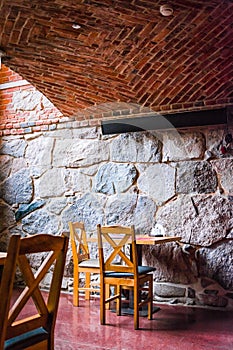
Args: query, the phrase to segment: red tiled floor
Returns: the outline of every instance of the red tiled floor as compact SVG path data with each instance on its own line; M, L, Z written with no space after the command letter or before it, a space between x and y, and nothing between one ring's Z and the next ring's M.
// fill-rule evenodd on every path
M81 300L80 307L73 307L72 302L72 295L66 294L62 294L60 302L55 334L55 350L115 350L135 350L144 348L147 350L200 350L204 349L211 350L217 349L226 350L233 350L233 312L228 312L187 307L175 306L161 305L161 310L153 315L153 320L149 321L146 317L140 317L140 330L135 331L133 327L133 316L118 316L110 311L107 312L107 325L101 326L99 322L99 299L92 299L90 302Z

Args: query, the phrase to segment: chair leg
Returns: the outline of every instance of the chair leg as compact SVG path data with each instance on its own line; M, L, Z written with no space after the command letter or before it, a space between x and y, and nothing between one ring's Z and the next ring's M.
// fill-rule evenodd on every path
M79 274L75 271L74 270L73 285L73 306L79 307L77 306L79 306Z
M139 291L137 286L134 286L134 328L135 330L139 329L139 302L140 300L139 295Z
M105 286L102 281L101 283L100 281L100 321L101 325L105 325L106 319L106 314L105 309L106 311L106 305L105 301L106 299L105 290Z
M106 284L105 287L105 296L107 300L110 296L110 285ZM110 303L107 303L105 306L106 310L109 310L110 308Z
M92 275L88 272L87 271L85 278L85 284L86 288L90 288L91 276ZM88 300L90 299L90 290L85 290L85 299Z
M116 290L116 294L120 295L119 296L116 300L116 312L117 316L121 316L121 286L119 285L117 285Z
M149 285L148 296L149 300L148 305L148 319L151 320L152 318L153 302L153 275L150 276Z

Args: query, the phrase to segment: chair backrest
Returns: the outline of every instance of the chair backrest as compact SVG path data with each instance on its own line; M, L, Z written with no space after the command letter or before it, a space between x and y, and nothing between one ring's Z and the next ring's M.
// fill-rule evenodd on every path
M89 249L87 241L87 237L84 224L83 222L69 222L68 225L69 225L70 233L71 244L73 257L73 261L74 265L75 265L82 261L87 260L90 258Z
M20 235L12 235L10 239L8 247L7 256L5 260L3 269L2 274L0 286L0 349L4 349L4 343L6 334L8 319L8 314L10 306L10 302L12 294L14 281L14 277L16 269L16 265L20 244Z
M101 226L99 223L97 226L98 240L99 250L100 268L103 273L109 271L137 274L137 255L135 235L134 226L129 227L119 226ZM129 247L131 244L131 250L132 256L129 256L127 246ZM102 249L105 245L106 249Z
M17 236L11 238L7 256L4 266L2 280L0 288L0 298L1 302L0 307L1 329L0 327L1 336L0 349L4 349L4 341L11 339L42 327L49 334L53 334L54 330L58 307L61 287L65 264L66 255L68 246L68 237L45 234L38 234L24 238ZM14 278L16 260L17 258L17 266L22 276L25 286L23 289L17 289L18 293L9 310L10 299L12 292L12 286ZM48 287L48 293L42 292L40 288L40 282L46 278L46 290ZM41 261L39 268L35 272L35 257ZM3 320L1 312L4 307L2 304L6 304L4 311L5 315ZM10 293L6 294L4 290L6 283ZM48 281L48 272L52 273L52 278Z

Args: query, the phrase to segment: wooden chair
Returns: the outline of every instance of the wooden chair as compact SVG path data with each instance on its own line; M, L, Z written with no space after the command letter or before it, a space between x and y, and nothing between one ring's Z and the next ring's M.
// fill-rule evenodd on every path
M22 238L18 235L13 235L10 240L7 256L4 266L0 289L0 350L43 349L54 349L54 331L58 307L62 281L68 244L68 237L62 236L56 236L45 234L38 234L30 237ZM22 275L25 284L25 288L17 289L17 295L12 297L13 284L16 267L18 268ZM48 293L40 291L40 283L46 276L48 271L52 272L52 277ZM41 264L36 272L33 263L33 256L41 257Z
M139 329L139 312L141 307L146 304L148 305L148 319L152 319L153 293L153 274L150 273L156 269L146 266L138 266L136 242L135 237L134 227L110 226L97 225L99 250L100 268L100 286L101 290L100 295L100 320L101 324L106 324L106 304L116 299L116 309L117 315L121 315L121 304L122 288L133 288L134 302L134 328ZM110 297L105 295L105 286L106 284L115 286L116 293ZM131 245L131 257L128 256L126 247L127 243ZM148 296L143 301L141 298L141 291ZM106 246L106 252L104 248L102 248ZM105 242L109 243L107 246Z
M100 287L98 283L91 282L91 274L100 274L99 259L90 259L88 243L87 237L85 229L83 222L69 222L70 235L71 243L73 258L74 269L73 280L73 306L79 306L79 291L85 291L85 299L90 300L90 292L100 292ZM79 285L80 273L84 273L85 279L85 284L83 287Z

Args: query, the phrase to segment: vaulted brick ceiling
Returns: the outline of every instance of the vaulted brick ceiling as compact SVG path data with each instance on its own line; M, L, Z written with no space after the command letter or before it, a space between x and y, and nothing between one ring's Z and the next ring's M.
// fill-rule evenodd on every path
M64 115L72 116L81 111L95 111L109 103L123 102L147 106L156 111L184 110L228 105L233 103L233 44L233 0L160 0L47 0L2 0L0 7L0 49L7 54L1 61L26 79L47 96ZM172 17L161 16L160 6L166 4L171 5L174 11ZM81 27L75 30L72 24L77 24Z

